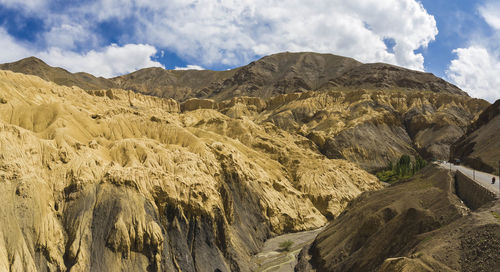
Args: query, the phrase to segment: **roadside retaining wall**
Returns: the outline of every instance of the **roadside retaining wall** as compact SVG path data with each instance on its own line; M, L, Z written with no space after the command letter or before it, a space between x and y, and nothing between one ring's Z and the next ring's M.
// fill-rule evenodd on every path
M468 207L472 209L476 209L487 203L496 199L496 194L487 189L464 174L460 171L456 171L455 180L455 185L456 193L465 203Z

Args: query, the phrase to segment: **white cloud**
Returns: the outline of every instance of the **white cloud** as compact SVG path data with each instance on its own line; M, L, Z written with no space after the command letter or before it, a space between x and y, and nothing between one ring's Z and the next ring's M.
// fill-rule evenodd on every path
M99 51L92 50L83 54L77 53L70 51L65 51L58 48L51 48L47 51L38 54L44 61L53 66L62 67L72 72L85 71L97 76L110 77L132 72L139 69L149 67L164 67L158 62L151 60L151 57L155 55L157 50L152 45L136 44L129 44L122 46L118 46L113 44Z
M204 70L206 69L201 66L197 65L188 65L185 67L181 67L175 66L174 70Z
M352 57L365 62L382 61L417 69L423 69L423 56L413 51L426 46L438 34L434 17L428 14L420 3L414 0L388 0L384 1L372 0L347 1L339 0L291 1L265 0L201 1L174 1L168 5L152 7L157 4L149 1L136 1L136 6L143 7L149 14L137 14L137 20L144 31L136 33L140 39L157 46L169 48L187 59L198 61L205 65L220 63L230 65L242 65L257 56L284 51L305 51L328 52ZM395 42L394 53L389 52L382 40L391 37ZM131 14L127 9L119 13Z
M35 56L40 58L50 65L64 68L72 72L87 72L97 76L110 77L132 72L139 69L150 67L164 67L159 63L151 59L157 52L156 48L150 45L142 44L128 44L121 46L113 44L99 50L91 50L84 53L80 53L58 47L52 47L46 50L39 51L15 39L7 33L4 29L0 27L0 63L11 62L30 56Z
M246 64L257 57L284 51L311 51L349 56L364 62L386 62L416 69L423 70L424 57L414 51L428 45L437 35L436 21L417 0L359 0L355 1L333 0L314 0L310 1L296 0L283 1L279 0L178 0L164 1L142 0L107 0L66 3L54 11L47 0L24 1L0 0L3 5L19 7L39 16L45 23L48 31L39 35L38 45L44 44L49 48L46 57L50 53L64 58L76 49L90 52L82 55L92 59L94 50L105 46L99 35L106 35L110 33L96 33L96 26L103 22L118 22L117 27L127 27L116 39L121 44L149 44L155 47L168 49L188 61L198 63L204 66L221 65L233 66ZM118 74L127 69L112 71L89 64L79 66L85 68L90 67L102 74ZM392 39L396 45L389 50L384 43L384 39ZM68 67L76 66L69 61L58 61Z
M64 23L64 24L53 26L48 32L44 33L43 37L47 46L50 47L58 47L56 48L71 50L76 48L78 44L96 44L95 37L89 30L85 28L81 25L68 24Z
M24 1L14 0L0 0L0 4L11 8L16 8L23 9L29 12L34 12L47 5L48 1L46 0L28 0Z
M447 76L460 87L474 97L482 98L492 102L500 98L500 57L489 54L488 50L482 47L471 46L467 48L460 48L453 51L457 54L457 58L452 61L447 72Z
M10 62L18 60L25 57L30 56L30 51L27 46L17 41L7 33L7 32L4 28L0 27L0 63Z
M142 0L101 0L72 4L55 14L47 5L37 4L43 13L52 30L45 37L47 44L68 47L74 46L75 42L84 37L83 33L74 38L82 29L87 31L100 22L107 22L114 20L126 22L126 32L120 39L120 43L145 43L170 50L189 61L197 62L205 66L217 64L234 66L245 64L259 56L285 51L311 51L337 54L352 57L364 62L386 62L416 69L423 69L423 56L413 51L428 45L437 35L436 21L417 0L359 0L355 1L333 0L314 0L310 1L296 0L283 1L279 0L178 0L164 1ZM383 42L385 38L395 40L394 50L389 50ZM78 23L82 27L75 33L68 33L63 24L75 28ZM54 35L62 38L59 40L49 38ZM0 0L13 4L13 0ZM36 0L38 4L45 0Z
M491 35L480 37L470 41L470 46L463 48L459 48L452 51L458 55L456 59L452 60L447 71L447 77L461 88L467 91L471 96L485 99L492 102L500 98L500 20L498 16L500 13L500 3L489 1L478 8L479 12L487 24L491 27L493 34Z
M500 18L499 14L500 10L500 2L496 2L491 1L487 2L483 5L479 7L479 11L482 16L489 25L498 31L500 31Z

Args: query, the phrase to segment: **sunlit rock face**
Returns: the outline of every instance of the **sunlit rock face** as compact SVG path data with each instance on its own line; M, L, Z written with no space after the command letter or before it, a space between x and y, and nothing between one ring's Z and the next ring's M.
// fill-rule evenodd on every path
M316 144L319 150L329 158L344 159L354 162L370 172L386 167L389 161L395 161L403 154L419 155L427 159L448 159L451 145L463 135L469 125L489 103L483 100L470 98L466 96L419 91L410 92L394 90L362 90L337 90L291 94L276 97L269 100L267 110L260 116L261 120L268 120L284 130L293 131L305 136Z
M309 138L271 120L275 109L265 110L276 102L244 97L216 103L194 102L188 107L173 100L146 96L123 90L85 91L77 87L65 87L31 76L0 70L0 192L2 196L0 214L0 270L27 271L65 270L76 271L216 271L248 271L249 257L260 249L264 240L272 235L317 228L342 211L349 201L364 191L380 188L379 181L356 164L345 160L327 158Z

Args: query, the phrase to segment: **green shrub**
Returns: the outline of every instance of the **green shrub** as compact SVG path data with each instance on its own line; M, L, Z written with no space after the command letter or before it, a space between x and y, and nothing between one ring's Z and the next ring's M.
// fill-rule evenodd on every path
M285 241L279 244L280 250L283 251L290 251L291 248L294 243L294 242L290 240L286 240L288 241Z

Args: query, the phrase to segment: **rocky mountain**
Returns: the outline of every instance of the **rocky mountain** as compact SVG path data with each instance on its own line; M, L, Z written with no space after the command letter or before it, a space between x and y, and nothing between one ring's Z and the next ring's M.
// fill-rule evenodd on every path
M417 92L366 90L351 91L347 90L299 93L279 96L269 100L267 109L260 115L260 120L269 120L282 129L304 135L316 144L319 150L329 158L345 159L355 162L368 171L373 171L387 166L389 161L396 161L402 154L419 155L427 159L447 159L450 146L465 133L467 127L489 103L485 101L464 96L429 92Z
M350 203L344 212L318 235L312 245L303 249L296 271L417 271L495 271L500 265L500 200L474 212L469 211L453 192L453 175L446 170L433 166L429 166L409 181L403 182L376 192L365 193Z
M337 77L329 81L326 88L339 87L380 89L395 89L418 90L426 90L438 93L444 93L462 95L468 95L456 86L442 79L437 77L430 73L415 71L388 64L380 63L370 63L356 66Z
M142 93L151 94L163 97L170 97L181 101L190 98L209 98L219 101L230 99L236 96L247 96L268 98L276 95L317 89L333 78L340 76L344 71L362 64L353 59L329 54L307 53L280 53L264 57L259 60L242 67L227 71L172 71L155 68L143 69L131 74L111 79L119 87L125 89L131 89Z
M450 159L459 159L465 164L477 169L491 173L498 172L498 167L500 167L500 100L497 100L495 103L488 107L485 111L481 113L476 121L470 125L467 131L457 142L452 145Z
M11 63L0 64L0 69L37 76L45 80L54 82L60 85L67 86L77 86L85 90L96 89L107 89L112 87L115 85L110 81L102 77L96 77L90 74L82 72L78 73L71 73L64 69L50 66L38 58L33 57L30 57Z
M0 271L248 271L250 256L259 250L265 239L277 234L318 228L342 212L349 201L365 191L378 189L382 186L375 177L347 160L329 159L319 152L315 144L306 137L281 129L272 122L259 120L259 111L266 104L255 98L236 98L211 109L199 109L205 104L193 101L181 106L176 100L153 97L116 89L85 91L77 87L60 86L37 77L0 70L0 195Z
M386 166L389 161L393 161L403 154L419 155L427 159L448 159L450 146L464 134L468 126L489 104L485 101L470 98L455 86L430 74L406 69L386 64L362 64L352 59L328 54L306 53L281 53L265 57L246 66L227 71L191 70L185 71L167 70L160 68L149 68L108 80L90 76L88 81L59 68L53 68L34 58L25 59L17 63L3 65L18 71L22 70L65 85L80 85L85 89L94 86L104 89L114 86L140 93L183 101L182 107L188 109L195 107L213 108L235 97L247 96L260 98L257 113L260 121L269 121L291 133L298 133L311 139L323 154L330 158L346 159L357 163L367 170L375 171ZM309 90L321 90L316 93Z
M17 62L0 65L0 69L34 75L67 86L77 86L83 89L98 89L119 88L129 90L140 93L183 101L192 98L213 99L217 101L227 100L234 97L245 96L269 98L277 95L315 90L329 90L333 88L354 89L364 88L368 89L401 90L423 90L440 93L468 95L457 87L431 74L411 70L391 65L378 63L372 64L363 64L351 58L343 57L330 54L323 54L307 52L301 53L293 53L285 52L264 57L247 65L227 71L195 70L167 70L160 68L147 68L125 75L109 79L98 78L86 73L77 73L73 74L63 69L49 66L42 61L33 57L21 60Z

